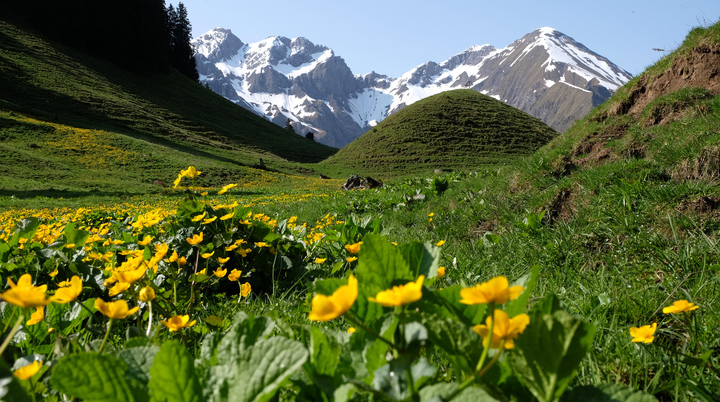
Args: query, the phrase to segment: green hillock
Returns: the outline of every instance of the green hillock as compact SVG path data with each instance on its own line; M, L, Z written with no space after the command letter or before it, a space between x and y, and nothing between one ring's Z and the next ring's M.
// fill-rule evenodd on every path
M557 134L549 126L519 110L473 90L463 89L440 93L417 102L388 117L375 127L328 159L323 164L343 167L361 174L396 176L430 172L436 169L471 169L489 165L502 164L530 154L553 138Z

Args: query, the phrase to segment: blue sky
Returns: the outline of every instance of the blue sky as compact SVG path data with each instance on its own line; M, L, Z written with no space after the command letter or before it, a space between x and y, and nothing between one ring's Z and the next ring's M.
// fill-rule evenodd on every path
M692 28L717 22L720 18L720 0L586 1L557 0L552 2L507 0L481 1L437 1L317 0L297 1L184 0L193 29L194 38L216 27L228 28L245 43L257 42L270 36L305 37L314 43L327 46L344 59L355 75L373 71L395 77L427 61L441 62L473 45L490 44L501 49L537 28L548 26L557 29L636 76L667 53L654 51L653 48L672 50L678 47ZM166 0L167 4L177 5L177 0Z

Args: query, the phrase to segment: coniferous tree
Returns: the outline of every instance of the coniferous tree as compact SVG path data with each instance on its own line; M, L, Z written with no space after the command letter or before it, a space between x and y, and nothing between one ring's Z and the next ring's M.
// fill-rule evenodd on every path
M178 71L197 82L199 82L199 77L192 47L190 42L192 38L191 27L186 7L180 1L176 10L171 4L168 8L167 13L167 23L170 34L170 47L171 63Z

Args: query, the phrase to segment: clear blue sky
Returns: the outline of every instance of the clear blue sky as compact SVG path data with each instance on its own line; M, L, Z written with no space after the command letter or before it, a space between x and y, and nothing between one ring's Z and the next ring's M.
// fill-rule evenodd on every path
M653 47L669 50L678 48L691 28L716 22L720 19L720 0L584 1L557 0L552 2L507 0L481 1L395 1L305 0L244 1L238 0L184 0L195 38L216 27L228 28L245 43L257 42L270 36L305 37L314 43L327 46L344 59L355 75L373 71L395 77L427 61L441 62L473 45L490 44L500 49L538 28L547 26L557 29L636 76L667 53L653 51ZM167 4L177 5L178 0L166 0Z

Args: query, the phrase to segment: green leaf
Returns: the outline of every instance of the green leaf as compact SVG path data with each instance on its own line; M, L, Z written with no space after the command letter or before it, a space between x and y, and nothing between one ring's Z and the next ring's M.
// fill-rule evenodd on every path
M360 285L368 290L370 294L375 295L379 292L390 288L395 285L409 281L414 281L416 278L411 271L408 263L400 251L382 236L373 234L367 234L363 239L363 243L359 255L359 261L357 269L357 277Z
M482 322L487 310L487 304L468 305L459 302L461 298L460 293L462 287L459 285L454 285L439 291L425 291L419 305L419 310L436 314L444 318L458 319L467 326L475 325Z
M428 362L426 358L422 357L417 363L408 368L410 362L405 359L395 359L377 369L374 374L373 387L377 390L382 392L386 395L397 400L401 400L410 396L409 378L406 369L410 368L414 382L413 387L416 389L430 378L434 377L437 369Z
M69 245L71 243L76 245L76 248L82 247L85 243L88 238L90 237L91 233L80 229L76 229L75 223L68 223L65 227L63 231L66 241Z
M333 336L328 334L320 328L313 325L310 329L311 340L310 338L310 349L312 353L310 360L315 370L318 374L332 376L335 374L342 351L342 345Z
M8 246L11 248L16 246L19 242L20 238L24 239L28 239L32 238L35 234L41 223L40 219L34 217L30 217L19 220L16 226L16 230L13 235L8 242Z
M531 295L537 283L540 271L540 265L536 265L531 268L530 274L524 276L514 283L512 286L521 285L525 287L525 288L521 295L516 299L507 304L505 310L511 318L526 311L529 298Z
M642 391L631 388L621 384L602 384L600 385L576 387L562 395L560 402L658 402L655 397Z
M456 320L449 318L445 318L434 314L422 312L421 314L422 322L426 329L428 337L435 345L444 350L456 369L470 376L474 375L476 366L482 354L482 338L474 332L472 328Z
M129 402L145 400L141 394L147 394L140 383L126 376L127 365L123 360L114 356L95 353L92 353L81 353L68 355L62 358L55 366L52 371L51 383L56 390L75 398L80 398L87 402Z
M556 311L551 315L538 310L530 317L530 323L522 335L515 341L516 351L512 356L511 360L513 367L536 398L542 402L556 401L562 394L591 345L595 332L595 327L591 324L582 322L563 310Z
M248 317L244 312L239 312L235 317L229 330L220 342L217 349L218 362L222 364L234 362L243 352L249 348L260 339L265 337L273 330L274 326L272 319L268 317L256 317L252 316Z
M305 347L299 342L283 337L273 337L266 339L260 339L250 348L243 350L234 364L235 376L230 380L228 392L228 402L257 402L268 401L275 394L282 383L304 364L308 357L308 353Z
M149 383L151 402L202 402L202 390L194 368L194 363L192 357L183 345L177 341L172 341L164 343L156 355L150 371L150 379Z
M126 375L144 384L148 383L150 375L150 369L153 363L155 356L161 348L153 345L151 346L132 347L121 350L118 354L118 357L122 358L128 366L128 369Z
M436 246L428 244L424 244L417 242L412 242L408 244L404 244L397 247L407 262L412 275L413 280L420 275L424 275L428 279L436 277L439 264L440 248Z

